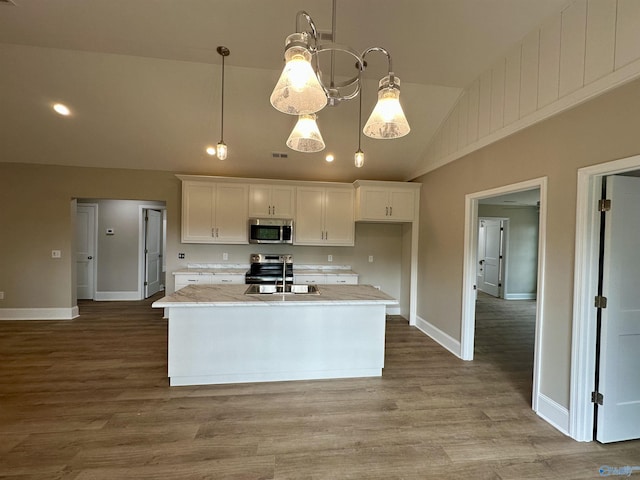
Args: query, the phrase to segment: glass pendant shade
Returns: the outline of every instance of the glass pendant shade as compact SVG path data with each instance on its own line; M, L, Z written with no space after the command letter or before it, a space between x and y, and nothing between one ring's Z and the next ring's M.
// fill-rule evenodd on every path
M225 160L227 157L227 147L225 143L221 141L216 145L216 156L217 156L219 160Z
M359 149L354 155L355 165L357 168L361 168L364 164L364 153L363 151Z
M273 107L286 114L299 115L314 113L325 107L327 103L327 97L311 65L311 54L307 46L307 34L303 32L290 35L286 41L285 57L286 63L282 73L269 99Z
M394 85L390 86L390 76L386 76L379 82L378 101L362 132L369 137L379 139L391 139L401 137L409 133L410 127L407 121L399 101L400 90L399 88L400 80L394 76Z
M305 153L311 153L321 151L326 147L316 122L316 114L305 114L300 116L286 143L288 147L293 150Z

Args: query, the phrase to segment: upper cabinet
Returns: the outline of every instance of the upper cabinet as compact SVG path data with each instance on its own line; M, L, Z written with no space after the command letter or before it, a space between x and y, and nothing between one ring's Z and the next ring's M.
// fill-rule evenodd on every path
M301 245L319 245L354 246L355 228L353 211L354 193L352 186L347 187L297 187L296 212L294 227L294 243Z
M249 186L249 216L260 218L283 218L290 219L294 218L294 209L295 187L284 185L253 184Z
M191 243L247 244L248 186L244 184L203 181L182 181L182 243Z
M354 184L356 188L356 213L355 220L360 221L413 222L417 216L420 184L404 182L387 182L358 180Z

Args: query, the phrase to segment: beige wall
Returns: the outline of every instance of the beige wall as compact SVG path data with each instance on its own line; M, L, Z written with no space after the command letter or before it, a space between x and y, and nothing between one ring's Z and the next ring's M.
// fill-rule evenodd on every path
M565 407L569 406L569 395L576 196L577 168L640 154L640 82L636 81L544 122L520 132L418 178L422 184L420 223L418 316L459 340L461 331L461 315L465 195L544 176L548 176L548 202L544 288L543 324L541 342L541 392Z
M74 234L71 203L73 198L103 198L165 201L167 206L168 240L168 261L176 257L176 246L179 240L180 181L170 172L160 172L48 166L0 163L0 271L0 291L5 291L5 300L1 301L0 308L69 308L75 306L75 291L72 272L74 268L72 243ZM51 259L51 252L54 248L62 251L62 259Z
M166 202L167 213L167 291L172 292L175 284L171 272L190 263L248 263L250 252L292 252L297 264L327 264L327 255L333 255L333 265L348 264L361 275L361 282L379 285L392 296L400 297L402 271L408 272L410 265L403 265L403 229L401 225L377 224L356 224L356 245L352 247L324 247L236 245L201 245L180 243L181 182L170 172L65 167L0 163L0 288L5 294L5 299L0 301L0 308L70 308L76 305L73 252L75 199L110 199ZM117 257L118 253L103 243L125 238L127 229L137 233L137 202L104 202L99 212L101 225L99 251ZM124 266L100 275L97 288L112 291L136 290L137 274L125 275ZM123 206L132 211L127 217L134 220L128 228L119 222L117 210ZM136 252L126 246L122 258L133 263L133 271L137 265ZM116 227L115 237L102 238L106 227ZM51 259L52 249L62 250L62 259ZM186 253L185 260L177 260L178 251ZM221 261L224 252L230 254L227 262ZM374 263L368 263L368 255L374 255Z

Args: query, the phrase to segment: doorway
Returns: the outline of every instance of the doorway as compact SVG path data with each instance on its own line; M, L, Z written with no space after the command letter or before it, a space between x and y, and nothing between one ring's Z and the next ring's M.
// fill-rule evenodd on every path
M124 301L141 300L163 289L165 284L166 212L165 201L124 200L116 199L76 199L76 203L74 224L76 229L76 262L75 283L78 298L102 301ZM86 243L94 245L92 254L84 247ZM89 226L91 217L95 226ZM93 278L93 285L86 281ZM93 242L89 233L93 232ZM89 216L85 211L94 213Z
M463 285L463 311L461 341L461 357L465 360L472 360L474 356L476 311L479 219L479 210L481 201L524 192L533 192L536 196L536 206L538 217L538 232L535 256L535 291L537 295L537 301L535 309L535 330L533 351L532 406L534 411L538 412L540 349L539 341L542 322L543 283L546 219L546 190L547 178L543 177L525 182L467 195L465 201L465 235Z
M569 424L569 434L578 441L591 441L595 439L604 442L640 438L640 381L635 371L630 375L623 376L633 361L633 354L638 351L639 331L623 332L625 338L621 339L619 330L629 324L637 325L638 306L634 295L625 301L619 297L628 287L607 292L605 285L615 283L615 278L609 278L613 269L625 276L635 276L628 286L636 292L638 270L637 251L630 255L624 254L625 245L613 249L624 255L622 263L611 262L606 258L607 239L612 240L607 224L621 223L611 215L620 216L624 231L637 220L637 200L631 200L631 208L626 208L627 198L618 203L615 191L608 191L607 198L611 195L611 211L607 212L607 204L599 208L604 177L622 174L637 176L640 168L640 155L584 168L578 171L578 180L574 295ZM618 356L616 369L602 363L603 357L598 358L598 349L613 351ZM622 238L637 244L637 232L630 234L626 232ZM601 409L614 409L614 415L608 418ZM596 297L601 295L608 299L606 308ZM601 239L604 239L605 251L600 255ZM615 411L622 408L622 414L617 421ZM617 211L613 209L616 203L623 208ZM636 196L638 187L633 186L632 193ZM603 407L596 406L602 398ZM601 277L603 289L599 289ZM598 302L598 306L594 305L594 297ZM598 421L593 412L598 412ZM619 399L620 394L627 398ZM609 430L605 434L600 430Z

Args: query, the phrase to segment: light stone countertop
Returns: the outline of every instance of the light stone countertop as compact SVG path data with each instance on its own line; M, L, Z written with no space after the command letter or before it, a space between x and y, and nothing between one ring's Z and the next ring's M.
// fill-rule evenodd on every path
M187 267L179 269L173 272L173 275L180 274L211 274L215 275L232 274L245 274L250 267L249 265L237 264L194 264ZM294 262L293 275L323 275L327 274L340 275L358 275L357 272L354 272L349 265L296 265Z
M359 305L374 304L397 305L398 301L387 294L369 285L319 285L319 294L244 294L249 285L233 284L223 285L190 285L153 303L154 308L225 306L233 307L242 306L287 305Z

